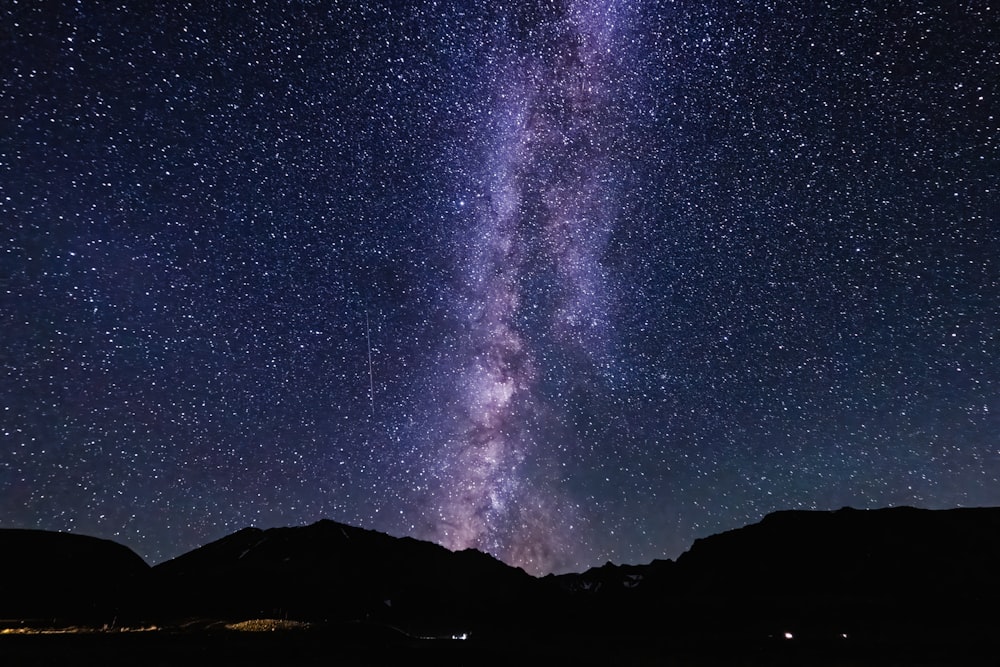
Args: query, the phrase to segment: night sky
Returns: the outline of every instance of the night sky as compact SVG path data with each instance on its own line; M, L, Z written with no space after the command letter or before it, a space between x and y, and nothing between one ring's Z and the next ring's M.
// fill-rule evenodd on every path
M984 1L904 3L572 0L517 2L9 2L0 18L0 526L65 530L118 540L156 563L246 526L302 525L322 518L484 551L536 574L677 556L696 538L746 524L773 510L1000 505L1000 12Z

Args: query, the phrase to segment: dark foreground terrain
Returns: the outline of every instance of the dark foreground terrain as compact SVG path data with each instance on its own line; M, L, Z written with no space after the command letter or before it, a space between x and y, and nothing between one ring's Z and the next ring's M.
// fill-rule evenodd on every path
M222 665L256 666L381 665L429 664L442 665L718 665L818 665L822 666L913 665L997 665L1000 661L1000 642L994 640L969 642L948 638L923 637L900 641L767 637L754 639L725 637L687 639L662 637L500 637L459 639L406 637L388 629L341 626L259 632L245 632L214 629L124 632L0 635L0 652L6 665L75 665L216 667Z
M678 561L661 560L645 565L607 565L579 574L535 578L477 551L450 552L439 546L326 521L299 528L246 529L152 568L124 546L91 537L23 530L0 530L0 639L0 665L374 665L422 663L446 665L574 664L583 665L1000 665L1000 509L988 508L934 511L900 508L874 511L778 512L758 523L697 541Z

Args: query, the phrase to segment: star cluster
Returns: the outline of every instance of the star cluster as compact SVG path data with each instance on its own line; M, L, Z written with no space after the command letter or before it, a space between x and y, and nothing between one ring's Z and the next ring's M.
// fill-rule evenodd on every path
M536 0L516 3L259 2L252 4L11 2L2 9L0 80L0 304L0 525L73 531L117 539L155 563L242 527L300 524L324 517L462 548L475 546L535 573L677 556L696 537L744 524L778 508L1000 505L1000 18L987 3L914 2L888 8L839 3Z

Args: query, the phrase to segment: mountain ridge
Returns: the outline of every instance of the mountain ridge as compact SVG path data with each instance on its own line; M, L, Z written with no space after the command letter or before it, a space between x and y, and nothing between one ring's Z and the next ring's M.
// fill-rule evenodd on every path
M783 511L769 514L759 522L699 539L676 560L656 560L644 565L605 564L580 573L535 577L474 549L454 553L437 544L323 520L305 526L262 529L246 527L151 568L123 545L91 537L40 531L0 530L0 566L20 572L18 594L5 597L3 618L65 618L97 624L130 618L161 623L184 618L284 618L310 622L361 623L431 635L509 633L572 636L642 636L646 633L720 633L771 636L783 627L822 637L845 634L894 635L944 629L954 633L985 628L999 616L974 611L1000 595L1000 508L962 508L938 510L899 507L875 510ZM58 542L58 558L43 551Z

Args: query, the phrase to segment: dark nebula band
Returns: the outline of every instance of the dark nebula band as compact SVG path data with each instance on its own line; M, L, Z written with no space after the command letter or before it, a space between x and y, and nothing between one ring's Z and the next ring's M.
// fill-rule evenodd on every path
M551 468L553 443L543 438L552 408L539 388L540 376L548 372L537 346L563 346L597 364L604 363L610 326L607 291L600 258L614 221L615 194L610 177L610 100L615 96L609 65L614 49L615 10L600 3L567 3L535 27L542 42L534 53L512 52L500 78L498 135L488 160L487 189L475 204L472 236L461 245L473 251L463 260L468 291L461 316L468 325L465 354L467 359L455 401L455 432L438 453L440 485L428 510L437 519L436 538L451 549L479 548L537 574L558 566L579 517L559 487L559 471Z

